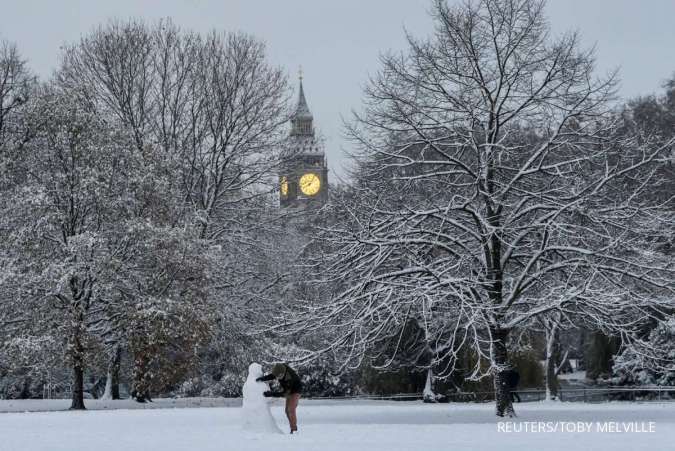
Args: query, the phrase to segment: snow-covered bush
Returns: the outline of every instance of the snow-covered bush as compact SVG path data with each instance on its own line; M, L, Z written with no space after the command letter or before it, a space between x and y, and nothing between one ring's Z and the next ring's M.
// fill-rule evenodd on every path
M308 396L321 397L342 396L354 394L355 389L353 377L348 374L334 374L329 367L325 366L320 362L307 367L302 368L298 371L303 383L303 392Z
M638 342L625 347L621 353L615 357L613 369L616 383L624 385L654 385L671 386L675 385L675 316L659 323L651 332L645 342Z
M244 380L243 376L230 373L225 373L220 380L212 382L212 383L204 387L200 393L200 396L205 397L237 397L241 396Z
M219 380L215 380L211 375L204 375L191 378L182 383L176 392L176 396L181 397L240 397L242 393L242 389L245 379L243 374L240 375L231 373L225 373Z
M52 372L59 368L59 358L62 354L58 341L52 336L21 336L12 338L0 343L0 398L10 399L23 398L34 398L43 396L43 387L49 380Z

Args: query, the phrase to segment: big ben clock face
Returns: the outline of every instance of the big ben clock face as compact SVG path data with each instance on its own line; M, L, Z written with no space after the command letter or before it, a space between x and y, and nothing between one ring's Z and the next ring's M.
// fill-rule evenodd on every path
M304 195L311 196L316 195L320 191L321 187L321 180L316 174L312 173L306 173L302 175L299 181L299 186L301 191Z

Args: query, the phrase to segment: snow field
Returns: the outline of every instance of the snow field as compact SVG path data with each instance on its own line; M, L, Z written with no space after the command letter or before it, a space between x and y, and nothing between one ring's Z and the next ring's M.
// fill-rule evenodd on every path
M242 427L243 420L242 409L229 407L181 409L124 410L73 412L6 413L0 415L0 451L247 451L251 450L298 451L328 451L341 450L358 451L467 450L486 451L565 450L657 451L672 449L675 442L675 403L633 404L629 403L587 404L559 403L534 403L517 405L518 422L655 422L655 433L607 433L585 432L543 433L511 433L497 432L498 419L494 417L492 404L446 404L430 405L417 402L312 401L302 400L298 411L300 434L291 436L287 434L287 424L281 402L276 402L271 411L285 435L246 432Z

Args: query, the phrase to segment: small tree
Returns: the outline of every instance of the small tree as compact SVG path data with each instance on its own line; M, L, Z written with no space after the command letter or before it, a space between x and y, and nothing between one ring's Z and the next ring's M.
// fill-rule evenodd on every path
M151 400L151 393L161 393L176 387L196 367L198 351L208 336L209 322L198 313L189 303L170 300L151 299L137 305L131 319L130 349L133 358L132 395L139 403Z
M567 321L563 321L559 312L553 312L549 315L538 318L544 333L544 370L545 380L546 400L551 400L556 398L558 394L558 382L557 378L567 361L567 357L569 349L562 351L560 348L560 335L568 323Z

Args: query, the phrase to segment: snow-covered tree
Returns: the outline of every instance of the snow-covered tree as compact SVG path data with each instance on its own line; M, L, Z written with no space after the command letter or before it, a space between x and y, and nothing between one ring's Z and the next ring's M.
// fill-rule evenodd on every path
M21 334L16 333L12 334L1 342L0 351L0 397L19 398L30 398L46 384L53 383L56 373L60 367L62 345L58 337L47 335L31 335L29 331L24 330Z
M84 408L82 391L87 347L90 339L87 321L97 302L97 281L107 259L105 227L113 214L116 185L114 161L118 153L114 135L103 119L75 102L71 96L54 86L48 86L42 91L37 110L40 122L35 137L26 146L23 163L27 173L25 183L15 187L10 194L12 208L4 212L12 217L13 225L4 244L10 248L9 275L3 281L12 302L21 302L26 315L43 334L54 335L64 340L65 352L73 372L73 408Z
M15 44L4 40L0 40L0 151L1 163L10 164L5 158L10 149L20 145L30 136L20 124L20 110L32 97L35 86L35 78L27 66L27 62L23 60ZM1 169L6 170L5 166L0 166Z
M643 196L656 172L656 163L670 155L673 139L660 140L618 132L620 118L613 112L614 76L602 80L594 77L594 52L581 49L577 33L552 37L542 2L485 0L450 6L440 0L434 3L435 34L427 41L409 37L409 52L382 56L382 71L371 80L365 92L365 107L349 127L368 178L391 182L397 189L386 192L356 186L355 203L343 206L344 223L326 228L324 239L331 243L326 281L339 289L329 300L307 302L304 318L295 319L297 329L333 330L334 341L317 352L341 351L345 359L358 359L384 339L400 336L407 318L420 318L429 304L438 312L437 360L454 360L457 350L468 345L477 356L476 372L494 376L497 415L514 414L504 372L509 369L508 345L512 332L551 312L584 316L603 329L629 336L635 315L650 315L672 303L658 294L673 290L673 270L667 260L652 253L654 235L663 232L672 219ZM627 183L638 173L641 184Z
M182 30L167 20L151 25L132 20L110 22L95 29L77 43L66 48L57 79L86 104L102 114L112 116L132 138L135 160L126 173L133 173L132 195L133 213L127 220L141 225L148 220L158 233L173 233L172 228L184 229L181 240L202 249L207 267L200 278L206 301L213 307L211 343L200 354L210 371L223 366L235 371L245 370L252 340L248 337L254 302L269 301L273 286L280 280L270 268L268 256L276 244L281 229L276 219L280 213L271 202L276 185L276 168L279 162L280 142L288 115L286 110L287 86L284 74L266 62L264 45L248 35L212 33L205 36ZM130 344L129 313L148 295L157 301L167 298L147 290L127 289L125 279L134 280L133 269L140 256L132 249L143 242L136 236L126 237L125 254L115 263L123 276L114 280L106 313L108 319L99 323L101 334L105 335L112 369L119 367L118 350L121 343ZM151 243L158 241L143 233ZM127 294L119 295L123 286Z
M20 166L15 161L17 148L29 138L25 134L27 128L20 125L25 122L27 104L33 92L34 84L26 63L21 57L16 46L12 43L0 39L0 212L6 212L11 206L9 194L15 186L22 173ZM10 326L17 326L20 318L24 316L16 304L12 302L6 295L0 303L0 341L6 334ZM4 286L3 282L10 277L9 263L13 260L9 253L0 252L0 287ZM0 239L6 238L14 224L8 215L0 215ZM0 294L7 294L0 289Z
M557 398L558 390L558 382L557 378L567 361L567 356L570 349L560 350L560 333L569 325L569 321L564 321L559 312L555 311L548 315L543 315L538 319L542 327L544 338L544 363L545 385L545 400L551 400Z
M613 371L620 384L645 385L654 385L673 386L675 382L675 318L668 317L658 322L656 326L644 340L629 343L614 359Z

